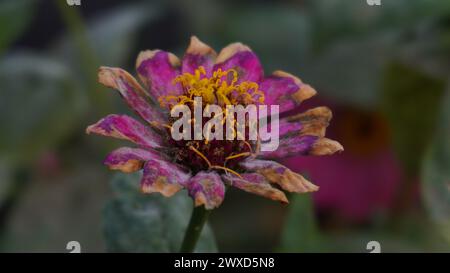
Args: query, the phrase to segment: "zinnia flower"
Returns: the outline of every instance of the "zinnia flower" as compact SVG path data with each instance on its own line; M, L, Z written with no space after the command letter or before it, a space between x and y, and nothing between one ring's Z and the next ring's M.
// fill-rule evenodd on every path
M170 129L173 122L169 112L176 105L184 104L192 107L192 97L201 97L206 104L217 104L221 106L257 104L278 105L281 113L291 110L303 101L315 95L316 91L296 77L283 71L277 71L265 77L259 60L250 48L240 43L232 43L218 53L195 37L192 36L190 44L181 62L174 54L160 50L144 51L139 54L136 65L138 75L145 87L144 89L133 76L119 68L101 67L99 71L99 82L110 88L117 89L130 107L143 119L142 123L128 116L112 114L87 128L87 132L132 141L137 147L122 147L109 154L104 162L110 169L126 172L134 172L143 169L141 188L144 193L159 192L167 198L185 187L197 206L203 205L207 209L216 208L222 203L227 185L284 203L289 203L283 191L301 193L317 191L318 187L300 175L273 160L301 155L328 155L344 149L338 142L324 137L326 128L331 118L331 111L325 107L318 107L297 115L282 118L279 123L280 147L274 151L261 151L260 141L232 140L182 140L176 141L172 138Z

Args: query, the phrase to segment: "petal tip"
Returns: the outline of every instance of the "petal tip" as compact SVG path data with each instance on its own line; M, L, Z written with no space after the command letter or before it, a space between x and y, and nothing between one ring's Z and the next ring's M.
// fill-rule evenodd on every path
M143 163L141 160L135 159L131 159L126 162L125 162L122 164L114 165L107 161L107 158L104 162L104 166L105 165L111 170L117 170L126 173L132 173L142 169L143 165Z
M95 133L95 127L97 127L97 124L100 122L101 122L101 120L98 122L96 123L88 126L85 131L85 133L89 135L89 134L94 133Z
M153 58L160 50L158 49L154 50L147 50L141 51L138 55L138 56L136 60L136 68L139 68L141 65L145 60Z
M216 53L211 47L204 43L199 39L195 36L191 36L190 44L186 51L187 54L200 55L217 55Z
M239 52L250 51L252 51L249 47L239 42L235 43L233 43L227 46L221 50L216 60L216 63L220 63L224 62L234 55Z
M148 194L155 193L159 193L165 197L170 197L177 193L182 188L180 185L176 184L167 183L164 178L159 178L151 185L149 185L145 183L141 183L141 189L142 193Z
M344 147L338 142L337 141L326 138L321 138L314 143L311 148L310 154L313 155L330 155L335 153L339 153L343 151L344 151Z
M287 72L279 70L276 70L271 74L277 77L290 78L294 81L294 82L299 88L296 92L292 94L292 98L298 103L300 103L316 95L317 91L309 85L302 82L302 80L296 76Z
M203 205L206 210L212 210L219 207L221 203L222 202L212 202L208 201L204 193L199 192L199 193L196 194L194 200L194 206L197 207L201 206Z
M194 201L196 207L199 206L204 205L206 209L210 210L219 207L223 201L225 192L225 186L222 181L219 175L215 172L207 172L203 171L198 173L188 181L187 189L189 195Z
M151 59L157 54L160 52L165 52L159 49L154 49L156 50L145 50L140 52L136 60L136 68L138 69L144 61ZM172 53L168 52L167 53L169 61L169 62L173 67L177 67L180 66L181 63L178 57Z
M274 161L256 160L244 162L243 167L250 170L254 170L259 173L263 175L269 182L277 184L283 189L289 192L304 193L309 192L316 191L320 188L306 179L301 175L292 171L286 167Z
M295 100L299 103L300 103L316 95L317 93L317 91L309 85L307 84L302 84L300 88L297 92L292 95L294 99Z
M113 68L108 67L104 66L100 66L98 70L98 82L102 84L107 87L114 88L116 84L114 79L115 77L114 73L112 70Z
M279 198L280 203L284 204L285 205L289 204L289 201L284 193L283 192L283 196L280 196L280 200Z
M277 77L285 77L292 78L297 85L301 85L303 83L300 78L290 73L280 70L276 70L271 74Z
M325 118L328 122L331 121L331 120L333 116L332 112L330 108L325 106L321 106L314 108L318 113L319 114Z

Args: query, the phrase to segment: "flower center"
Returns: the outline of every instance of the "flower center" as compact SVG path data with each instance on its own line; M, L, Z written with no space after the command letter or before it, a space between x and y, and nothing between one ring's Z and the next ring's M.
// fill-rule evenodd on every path
M194 97L202 97L203 108L214 103L222 108L224 121L227 115L227 105L235 105L264 104L264 93L258 89L259 87L257 83L249 81L245 81L238 83L238 73L233 69L223 71L220 69L214 71L211 77L207 77L204 67L199 67L193 74L189 73L185 73L175 78L174 84L181 84L184 93L178 96L170 95L158 97L158 101L162 107L171 109L178 105L188 105L192 110L194 107ZM256 141L236 140L180 140L176 141L171 138L168 140L170 147L173 147L173 155L176 162L187 166L195 172L210 169L214 169L239 175L235 170L239 170L238 163L253 153L256 149ZM170 130L173 120L170 120L166 127ZM207 121L203 120L202 125Z
M221 69L214 71L212 76L208 78L204 69L201 65L193 74L189 73L185 73L175 78L174 84L180 83L185 93L179 96L161 96L159 99L161 106L165 107L169 104L170 108L174 106L193 102L193 97L202 97L202 101L206 104L216 104L225 109L226 105L236 105L240 104L245 105L251 104L264 103L264 93L258 89L258 84L250 81L244 81L238 84L238 74L236 70L232 69L224 71Z

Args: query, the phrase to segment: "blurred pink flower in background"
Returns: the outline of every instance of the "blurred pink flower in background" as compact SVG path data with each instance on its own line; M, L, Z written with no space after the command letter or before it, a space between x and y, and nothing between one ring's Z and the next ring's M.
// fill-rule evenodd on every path
M383 117L375 112L369 112L341 106L331 107L334 114L333 121L329 129L330 136L339 139L346 149L342 154L323 157L295 157L286 160L282 163L295 171L305 174L319 186L321 190L313 194L316 207L319 213L331 216L332 221L338 219L343 222L364 223L375 217L378 213L392 208L394 199L404 175L401 167L390 144L389 129ZM326 105L331 105L328 101Z

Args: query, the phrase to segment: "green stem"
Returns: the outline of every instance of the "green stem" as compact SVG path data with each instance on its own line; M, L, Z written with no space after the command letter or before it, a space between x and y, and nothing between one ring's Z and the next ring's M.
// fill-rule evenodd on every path
M190 253L194 252L198 239L211 211L212 210L205 210L204 206L194 207L189 224L184 237L180 251L182 253Z

